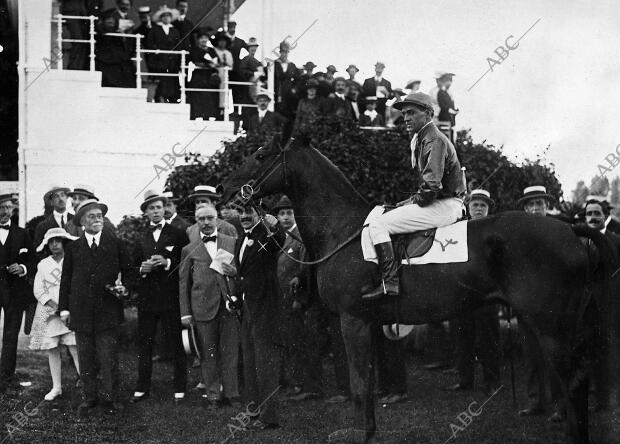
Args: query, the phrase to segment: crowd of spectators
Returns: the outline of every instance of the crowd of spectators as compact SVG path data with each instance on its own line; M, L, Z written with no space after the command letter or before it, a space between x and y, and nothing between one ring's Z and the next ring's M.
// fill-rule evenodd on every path
M190 53L185 61L187 69L186 84L191 119L224 119L225 102L229 99L227 91L218 91L224 87L223 77L228 76L235 109L229 109L231 119L236 121L236 129L243 128L246 132L259 131L298 131L313 122L316 117L332 115L357 122L364 128L391 128L402 122L402 113L389 106L405 95L419 90L421 83L420 79L412 79L402 88L393 88L392 83L384 77L385 63L378 61L374 67L375 75L363 80L356 78L360 70L354 63L345 68L347 78L337 75L338 69L332 63L322 71L315 71L317 65L310 60L300 67L290 60L291 44L286 40L280 43L277 59L261 61L255 56L260 43L253 36L246 41L236 35L236 22L228 22L225 30L195 24L187 17L189 1L177 0L175 10L164 6L153 12L148 6L138 8L139 23L130 19L133 9L131 0L117 0L117 7L97 14L96 69L102 72L102 86L136 87L135 41L121 37L104 35L108 33L139 34L143 36L142 48L149 50L185 50ZM178 54L147 53L143 58L141 70L155 75L142 77L142 86L148 88L148 101L175 103L180 101L180 81L181 59ZM435 106L435 116L440 128L451 137L457 110L450 88L454 74L442 71L435 74L437 84L429 92ZM70 53L69 69L86 69L88 62L85 44L73 44ZM85 29L68 20L70 38L84 38ZM275 117L260 109L259 100L274 101ZM267 75L273 63L274 97L267 96ZM67 10L69 2L65 6L63 13L81 13L75 9ZM83 14L95 13L84 8ZM233 82L248 82L248 85L240 85ZM265 115L269 116L263 125Z

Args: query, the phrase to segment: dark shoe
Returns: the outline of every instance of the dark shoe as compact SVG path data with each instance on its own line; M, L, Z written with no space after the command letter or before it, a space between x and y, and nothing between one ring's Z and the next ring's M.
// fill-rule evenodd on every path
M265 423L259 419L248 425L245 428L245 430L250 431L259 431L272 429L276 429L280 427L279 424L269 423Z
M326 403L335 404L344 403L349 401L349 397L345 395L335 395L325 400Z
M130 403L138 403L145 400L145 399L149 398L149 393L147 392L141 396L137 396L134 394L130 400Z
M456 383L458 384L451 385L444 388L445 391L468 391L473 389L473 385L472 384L468 384Z
M372 291L362 295L362 300L367 301L372 301L380 299L384 296L398 296L399 292L399 280L398 273L399 265L394 253L391 241L375 245L379 263L382 274L382 283Z
M82 402L78 407L77 412L78 416L83 417L88 417L92 409L96 406L96 402Z
M518 411L518 415L521 416L536 416L541 415L544 413L544 409L542 406L538 405L534 405Z
M288 399L292 401L302 401L314 399L317 399L321 397L320 393L314 392L303 392L296 395L290 396Z

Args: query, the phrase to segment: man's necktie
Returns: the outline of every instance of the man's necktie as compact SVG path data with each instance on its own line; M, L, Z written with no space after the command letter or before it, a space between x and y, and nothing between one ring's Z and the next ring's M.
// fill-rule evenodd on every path
M93 237L93 241L90 248L91 248L91 253L96 254L98 247L96 242L94 238Z
M211 242L215 242L217 237L214 235L210 236L203 236L202 239L203 243Z
M10 226L11 225L6 224L8 225L0 225L0 229L9 230Z
M155 225L151 225L150 228L151 232L156 232L154 231L161 230L163 228L163 224L157 224Z
M65 228L64 215L61 215L61 228Z

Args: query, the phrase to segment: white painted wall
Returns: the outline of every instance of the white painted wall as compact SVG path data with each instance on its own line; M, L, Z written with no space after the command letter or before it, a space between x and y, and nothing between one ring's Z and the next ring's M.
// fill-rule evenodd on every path
M42 213L43 195L53 183L72 187L77 183L94 185L97 196L109 206L109 218L116 224L124 214L138 214L144 187L162 190L169 171L160 157L169 155L177 160L176 166L183 163L183 157L175 157L172 150L179 154L184 151L211 154L220 148L222 138L233 138L233 122L206 122L189 120L189 104L159 104L146 102L146 89L102 88L100 72L46 70L42 58L49 57L51 1L23 0L20 5L20 66L20 216L27 220ZM156 178L155 163L168 170Z

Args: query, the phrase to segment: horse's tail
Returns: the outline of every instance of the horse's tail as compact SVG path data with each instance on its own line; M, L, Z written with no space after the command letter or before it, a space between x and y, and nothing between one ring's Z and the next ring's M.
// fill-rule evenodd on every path
M600 375L596 379L598 384L605 385L597 388L602 393L609 394L609 375L614 373L619 363L620 351L618 340L620 332L620 326L618 322L618 302L614 296L614 276L619 272L617 255L609 241L598 231L583 225L572 226L573 231L577 236L589 239L597 249L593 252L588 244L588 256L593 263L589 263L588 290L591 296L591 304L581 313L585 318L580 319L580 323L587 329L593 321L597 324L597 331L593 332L594 336L593 344L588 344L589 360L594 360L595 371Z

